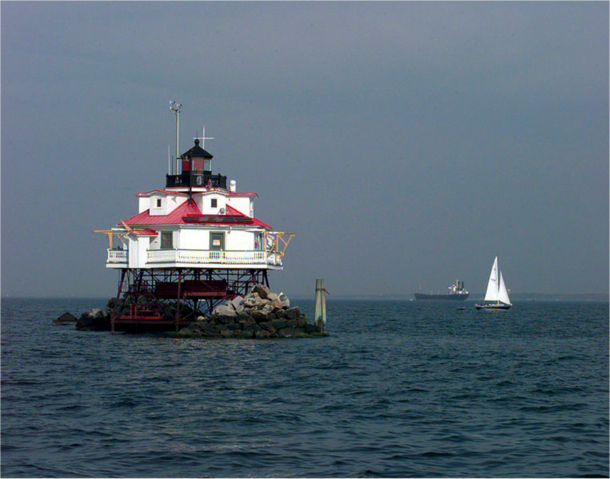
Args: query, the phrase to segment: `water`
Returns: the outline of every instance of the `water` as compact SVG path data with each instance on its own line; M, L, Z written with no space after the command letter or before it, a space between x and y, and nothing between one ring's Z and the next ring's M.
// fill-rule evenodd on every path
M454 305L407 302L328 301L330 338L262 341L234 340L178 340L149 335L129 335L75 331L71 326L53 326L51 321L67 310L76 314L105 304L100 300L3 300L2 305L2 476L7 477L278 477L562 477L609 476L609 425L608 303L518 303L508 312L475 311L471 302L463 312ZM301 307L311 319L313 302L299 301Z

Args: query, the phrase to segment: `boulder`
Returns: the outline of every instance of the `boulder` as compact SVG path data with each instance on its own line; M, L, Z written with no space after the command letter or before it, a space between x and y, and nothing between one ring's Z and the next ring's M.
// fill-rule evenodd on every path
M273 329L277 331L285 328L289 326L285 320L275 320L271 322Z
M105 315L101 310L94 310L91 312L87 312L83 313L74 326L77 330L90 331L107 331L111 330L111 324L109 315Z
M273 310L279 310L283 309L283 304L279 297L274 298L276 299L270 300L270 305L272 306Z
M272 304L270 303L266 303L268 304L265 304L261 310L261 312L266 315L267 315L273 312L274 308Z
M246 308L256 308L262 305L262 299L259 295L258 293L254 292L247 295L244 299L244 303L243 303Z
M281 306L282 309L286 309L290 308L290 301L286 295L282 292L278 295L278 299L280 300Z
M238 314L242 313L244 310L244 299L242 296L238 296L229 302L229 303Z
M262 322L257 325L261 327L260 328L268 332L272 332L276 330L275 329L271 321L267 322Z
M252 291L253 293L257 293L260 298L263 299L268 299L269 294L272 293L272 292L269 287L259 283L254 286Z
M213 312L214 315L230 317L234 317L238 315L237 314L234 308L228 305L223 304L216 307Z
M53 322L54 325L69 325L76 324L78 320L78 318L77 318L70 313L66 312L56 319Z
M251 317L256 320L257 323L262 321L266 321L268 318L266 314L261 311L254 310L251 314Z
M295 308L287 309L285 312L285 317L289 319L293 319L297 318L300 314L300 311L298 307L293 307Z

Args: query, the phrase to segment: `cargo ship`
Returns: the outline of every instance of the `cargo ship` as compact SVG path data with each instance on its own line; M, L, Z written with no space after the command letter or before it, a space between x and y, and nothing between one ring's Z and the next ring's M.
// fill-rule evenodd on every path
M469 292L465 289L464 282L456 279L456 282L448 288L449 292L445 294L431 294L415 293L414 295L416 300L421 301L462 301L466 300L469 296Z

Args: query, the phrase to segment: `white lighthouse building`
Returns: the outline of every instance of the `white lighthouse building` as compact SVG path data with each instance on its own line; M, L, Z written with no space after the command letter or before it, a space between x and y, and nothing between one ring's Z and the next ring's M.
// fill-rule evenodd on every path
M111 318L113 330L178 328L211 311L216 304L240 294L246 294L256 282L269 285L268 270L282 270L284 253L293 235L278 231L254 216L254 200L259 196L253 192L238 192L234 180L227 185L227 176L212 173L212 155L201 146L199 139L195 139L194 146L169 165L165 188L135 194L138 199L138 213L120 220L112 230L96 231L108 235L109 245L106 267L119 270L119 285L114 308Z

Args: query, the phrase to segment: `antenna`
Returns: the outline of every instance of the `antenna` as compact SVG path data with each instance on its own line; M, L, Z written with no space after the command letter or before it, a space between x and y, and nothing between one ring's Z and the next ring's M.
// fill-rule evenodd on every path
M169 106L170 110L174 111L176 116L176 159L178 159L179 155L179 118L180 110L183 105L173 100L169 100Z
M202 134L202 136L200 137L195 137L192 139L197 140L201 140L201 146L204 150L205 148L205 140L207 139L211 140L215 139L212 137L206 137L205 134L205 125L203 125Z
M170 175L171 177L172 171L172 163L170 153L170 146L168 143L168 175Z

